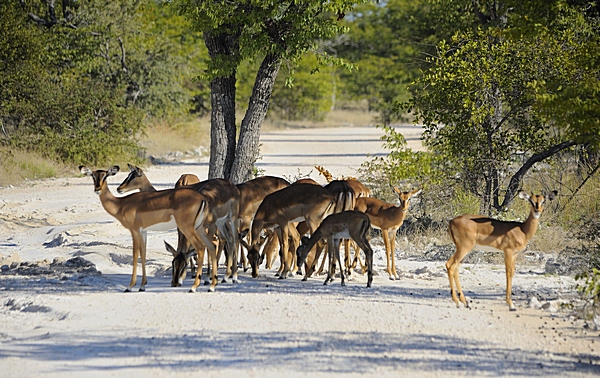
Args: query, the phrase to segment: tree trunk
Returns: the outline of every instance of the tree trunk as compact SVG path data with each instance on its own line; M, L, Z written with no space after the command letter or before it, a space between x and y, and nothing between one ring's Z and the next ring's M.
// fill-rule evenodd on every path
M268 54L263 60L257 75L247 110L241 125L239 141L236 150L235 157L229 179L236 184L244 182L252 178L252 171L255 163L258 157L259 147L260 128L266 115L273 88L281 63L280 57L273 54Z
M230 174L235 152L236 144L236 129L235 118L236 74L234 70L228 77L218 77L213 79L210 84L211 90L211 140L209 169L208 178L228 178ZM215 35L205 32L204 39L210 56L213 60L220 55L233 55L237 54L237 42L236 38L229 35Z

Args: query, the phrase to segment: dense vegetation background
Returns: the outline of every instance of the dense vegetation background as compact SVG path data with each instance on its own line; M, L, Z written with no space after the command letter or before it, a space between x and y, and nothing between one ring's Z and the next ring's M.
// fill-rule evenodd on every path
M481 212L513 220L528 212L524 205L512 202L521 187L536 192L558 189L561 195L547 220L564 228L591 266L600 266L597 218L600 211L598 184L600 129L600 4L589 0L475 0L303 1L259 2L250 0L234 2L107 0L11 0L0 3L0 186L22 179L61 175L61 166L122 164L147 160L145 149L153 136L175 131L199 145L210 146L211 160L225 171L211 170L212 174L240 181L249 176L258 154L257 136L264 121L321 121L333 110L367 111L385 131L389 157L364 162L360 178L371 185L379 197L389 196L388 183L425 187L416 215L425 225L464 212ZM426 152L413 152L390 125L409 120L424 125ZM210 125L199 127L198 117L210 117Z

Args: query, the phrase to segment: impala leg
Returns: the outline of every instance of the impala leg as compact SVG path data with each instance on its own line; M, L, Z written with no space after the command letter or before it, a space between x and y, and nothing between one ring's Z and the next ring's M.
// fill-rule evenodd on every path
M367 283L367 287L371 287L372 282L373 278L373 251L366 237L360 237L355 243L364 251L365 255L366 270L368 279ZM360 250L357 248L355 252L358 257ZM363 271L364 273L364 268Z
M333 243L330 239L328 240L327 241L327 252L326 256L324 256L324 261L326 257L327 261L328 259L328 270L326 278L323 285L327 285L328 283L333 281L333 276L334 268L333 270L334 262L334 256L332 248Z
M231 218L228 224L229 228L228 230L229 234L229 238L226 240L231 244L232 258L232 273L231 278L232 276L232 282L234 283L238 282L238 255L237 251L239 250L240 246L239 244L237 228L234 221Z
M516 309L511 298L512 294L512 280L514 276L515 270L516 259L516 255L514 255L512 251L505 251L505 257L506 279L506 301L509 306L510 311L516 311Z
M278 242L277 234L273 233L269 236L267 243L263 249L263 253L265 253L265 261L266 259L265 268L267 269L271 269L274 261L277 255L276 254L276 248L279 243Z
M455 261L456 253L446 262L446 268L448 276L450 288L450 291L452 299L456 304L457 307L459 307L459 301L457 296L455 287L454 282L454 277L457 272L456 269L456 265Z
M297 256L296 251L298 247L300 239L300 235L295 227L290 227L290 246L289 253L291 256L291 269L293 274L302 274L298 273L300 268L297 264Z
M395 248L396 236L397 228L393 229L389 229L389 235L390 251L391 255L392 273L395 279L400 279L399 275L397 274L395 262Z
M318 262L319 262L319 258L325 249L325 247L329 248L329 244L328 246L326 242L319 241L316 246L317 250L315 260L315 267ZM323 259L321 259L321 265L320 265L318 270L317 271L317 275L323 274L325 270L325 263L329 263L329 259L327 256L328 251L327 253L326 251L324 255L323 253ZM332 268L328 268L327 273L330 269Z
M462 289L460 282L459 267L460 269L461 262L457 262L455 265L454 272L454 279L457 292L460 300L465 306L465 308L469 308L467 301Z
M142 269L142 282L139 291L144 292L145 290L145 285L147 284L146 265L146 256L147 236L147 232L142 232L141 236L142 240L140 246L141 263Z
M350 244L351 240L349 239L344 239L343 241L344 249L344 253L345 259L344 264L345 270L349 277L351 274L351 262L350 264L351 258Z
M340 268L341 286L345 286L345 281L344 270L342 267L342 265L340 257L340 252L339 252L341 244L341 240L337 239L339 240L333 240L333 246L331 246L335 249L333 251L335 254L335 259ZM335 260L334 263L335 265Z
M208 248L208 252L211 268L212 275L210 276L211 283L208 290L210 292L214 292L218 281L216 271L217 273L217 265L216 250L212 244L212 248Z
M387 231L388 230L382 230L382 235L383 237L386 254L387 263L387 267L386 272L388 273L390 280L394 280L396 278L395 277L392 273L390 256L390 252L391 248L389 242L389 235Z
M200 285L202 273L202 267L204 260L205 249L209 249L211 246L213 251L216 249L214 245L212 235L209 235L203 227L200 227L192 232L190 236L185 235L190 241L196 250L199 263L194 283L190 289L190 292L196 292L198 286ZM210 278L211 277L215 276L216 264L207 268L207 272ZM208 264L210 265L216 258L216 252L211 261L210 251Z
M289 247L289 237L288 226L285 226L281 231L280 240L282 259L283 270L281 272L279 279L283 279L287 278L287 275L290 271Z
M133 263L131 280L129 286L125 290L125 292L131 292L133 288L136 284L137 274L137 267L140 250L141 236L137 233L132 232L133 252Z

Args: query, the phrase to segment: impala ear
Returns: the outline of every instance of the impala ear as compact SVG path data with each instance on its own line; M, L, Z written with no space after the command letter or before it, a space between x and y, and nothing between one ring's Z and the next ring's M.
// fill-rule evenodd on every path
M81 173L85 175L90 176L92 175L92 171L86 166L82 166L84 165L80 166L79 165L79 169Z
M185 254L186 259L188 259L195 255L196 253L195 249L192 248L194 247L190 247L190 248Z
M390 185L395 193L400 194L402 193L402 191L396 187L392 185Z
M137 170L137 167L132 165L128 163L127 164L130 171L131 172Z
M120 168L118 165L113 165L107 172L107 176L112 176L119 172Z
M420 189L416 190L412 192L411 196L415 196L419 195L422 191L421 187Z
M167 251L171 253L174 257L178 255L178 253L168 242L164 241L165 247Z
M309 239L310 238L306 236L302 236L301 239L301 245L307 244Z
M518 197L519 195L519 198L524 200L528 200L530 199L530 195L527 193L523 191L520 191Z
M249 244L242 238L239 239L239 240L243 247L247 249L248 250L252 249L251 248Z
M556 190L554 190L552 191L546 195L546 199L550 200L551 201L558 195L558 191Z

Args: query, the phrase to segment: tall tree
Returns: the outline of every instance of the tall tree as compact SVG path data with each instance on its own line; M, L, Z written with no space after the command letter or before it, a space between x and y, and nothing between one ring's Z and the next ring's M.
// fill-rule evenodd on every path
M451 43L441 42L438 46L439 54L430 60L431 66L413 87L414 97L410 102L412 111L426 127L425 142L436 153L445 157L455 169L464 187L483 198L483 211L502 210L508 206L514 198L525 175L534 165L561 151L578 144L599 142L597 113L598 103L597 89L600 72L597 62L599 49L598 31L577 7L570 6L564 1L556 0L542 7L534 1L511 2L512 8L495 2L485 7L473 7L473 13L480 27L457 32ZM570 104L567 110L562 104Z
M356 4L367 0L343 0L263 1L247 0L227 2L188 0L175 0L175 4L181 12L191 19L196 29L202 32L211 60L203 78L210 80L212 113L211 118L211 144L209 178L222 177L228 178L237 183L251 179L253 167L258 155L260 128L267 112L274 84L282 62L288 60L294 62L307 51L316 50L318 38L328 38L344 30L339 22ZM235 100L236 96L237 67L245 59L260 59L261 63L256 76L245 114L239 129L239 138L236 142Z

